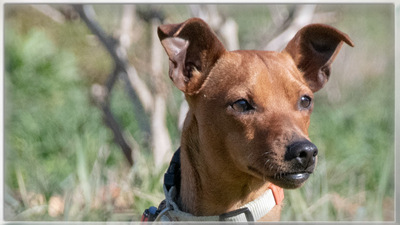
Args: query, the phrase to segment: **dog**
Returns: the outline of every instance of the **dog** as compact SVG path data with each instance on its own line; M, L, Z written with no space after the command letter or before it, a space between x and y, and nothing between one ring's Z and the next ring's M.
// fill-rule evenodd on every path
M348 35L330 26L322 24L312 24L300 29L282 52L247 50L227 51L209 26L200 18L192 18L182 23L158 26L158 36L169 58L169 75L175 86L184 93L189 107L182 131L180 151L176 153L166 174L164 189L167 201L157 209L157 220L165 221L212 220L239 221L279 221L284 189L300 188L313 172L317 162L318 149L308 138L308 129L314 105L313 100L314 94L324 86L330 77L331 65L343 44L354 46Z

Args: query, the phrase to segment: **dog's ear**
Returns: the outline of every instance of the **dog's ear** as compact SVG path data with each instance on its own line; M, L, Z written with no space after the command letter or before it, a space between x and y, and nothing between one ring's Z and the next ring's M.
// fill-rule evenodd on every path
M288 44L284 50L291 55L299 70L302 71L310 89L315 92L322 88L328 80L330 75L331 64L340 50L344 42L353 47L354 46L348 35L330 26L322 24L311 24L301 29Z
M220 56L225 52L225 48L211 29L204 21L198 18L193 18L179 24L162 25L158 27L158 35L163 46L170 60L169 69L169 75L177 87L185 93L190 95L196 93L201 87L211 69Z

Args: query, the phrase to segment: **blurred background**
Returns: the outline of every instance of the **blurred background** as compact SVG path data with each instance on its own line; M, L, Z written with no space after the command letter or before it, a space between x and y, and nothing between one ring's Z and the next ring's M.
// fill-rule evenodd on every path
M173 86L167 75L168 61L156 35L157 26L164 23L179 23L191 17L201 17L213 28L227 49L281 50L299 29L308 23L327 23L348 34L355 44L354 48L344 45L333 65L330 81L315 97L315 105L309 130L311 139L319 148L319 161L315 172L304 186L296 190L285 190L285 205L281 215L283 221L394 221L394 4L274 5L270 4L236 5L156 5L123 5L117 4L75 5L5 4L4 9L4 100L5 162L4 171L4 219L8 221L118 221L139 220L145 208L163 201L162 178L173 152L179 147L181 127L187 108L183 94Z

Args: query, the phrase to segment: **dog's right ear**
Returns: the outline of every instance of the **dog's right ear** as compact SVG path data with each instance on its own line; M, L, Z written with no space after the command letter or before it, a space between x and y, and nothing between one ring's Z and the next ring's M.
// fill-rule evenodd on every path
M177 87L185 93L190 95L198 92L205 80L208 74L217 60L225 51L224 47L210 27L202 20L198 18L193 18L179 24L174 24L162 25L158 27L158 35L163 46L170 60L169 67L169 76Z
M302 71L309 87L314 92L320 90L327 82L330 76L331 65L342 46L345 43L353 47L354 45L348 35L330 26L323 24L311 24L301 29L287 45L284 51L290 54L300 71Z

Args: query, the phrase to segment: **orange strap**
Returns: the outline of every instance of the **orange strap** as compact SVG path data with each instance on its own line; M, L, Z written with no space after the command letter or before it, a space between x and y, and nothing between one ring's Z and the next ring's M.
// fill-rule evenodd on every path
M273 184L272 183L269 187L272 191L275 201L277 205L279 204L283 201L284 197L284 193L283 188L280 187Z

